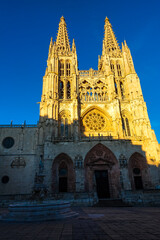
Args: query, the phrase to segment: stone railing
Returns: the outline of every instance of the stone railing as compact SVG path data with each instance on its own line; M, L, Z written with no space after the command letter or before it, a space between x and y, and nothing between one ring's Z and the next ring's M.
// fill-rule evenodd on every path
M28 128L34 128L38 126L35 124L9 124L7 125L0 125L0 128L19 128L23 127Z
M79 76L82 77L88 77L91 76L89 77L101 75L99 71L97 70L93 70L92 68L89 70L83 70L79 71Z
M80 95L80 99L83 103L83 101L88 102L106 102L108 99L107 93L105 92L104 92L100 94L89 92L85 93L87 92L81 92Z

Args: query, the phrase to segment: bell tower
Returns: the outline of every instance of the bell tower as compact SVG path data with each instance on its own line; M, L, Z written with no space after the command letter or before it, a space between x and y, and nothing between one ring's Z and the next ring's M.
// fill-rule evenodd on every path
M56 41L53 43L52 37L50 42L49 49L47 64L45 75L43 78L43 88L41 100L40 105L40 125L45 125L45 134L44 139L57 138L57 137L61 138L76 138L78 134L78 88L77 84L78 68L76 48L75 43L73 38L72 50L70 46L66 24L64 17L62 16L60 20L58 32Z

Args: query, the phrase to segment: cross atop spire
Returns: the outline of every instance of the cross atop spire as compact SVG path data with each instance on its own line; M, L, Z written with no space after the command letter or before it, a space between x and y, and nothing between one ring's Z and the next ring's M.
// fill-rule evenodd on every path
M107 54L112 57L117 57L121 56L121 51L120 49L114 33L112 27L111 23L110 23L108 18L106 16L105 20L105 24L104 29L105 30L104 35L103 46L103 50L102 55Z
M60 19L59 27L58 32L57 38L56 41L57 50L59 51L60 50L62 52L70 52L70 45L68 35L66 24L64 17L62 16Z

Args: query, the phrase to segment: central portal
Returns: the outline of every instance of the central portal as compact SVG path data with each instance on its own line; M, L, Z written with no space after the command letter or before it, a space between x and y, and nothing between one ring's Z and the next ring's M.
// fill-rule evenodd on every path
M96 185L98 198L109 198L110 196L109 187L108 174L108 170L95 170L95 173Z

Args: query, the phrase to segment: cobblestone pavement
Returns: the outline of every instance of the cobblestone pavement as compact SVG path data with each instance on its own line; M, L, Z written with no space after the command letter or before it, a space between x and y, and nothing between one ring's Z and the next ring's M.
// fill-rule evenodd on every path
M140 208L131 207L125 208L97 208L86 207L82 208L74 208L73 210L78 212L79 216L75 218L63 220L56 221L23 223L5 222L0 221L0 240L67 240L82 240L86 239L93 240L100 240L104 239L113 240L131 240L135 239L138 240L142 239L146 240L160 240L160 208L144 208L146 207ZM4 211L1 209L0 214Z

